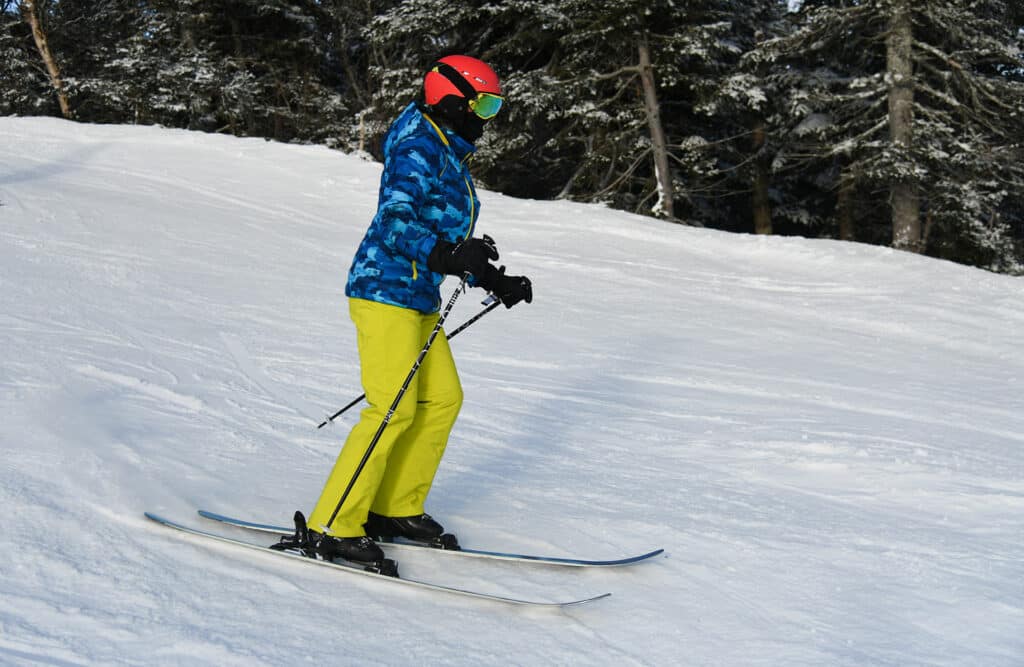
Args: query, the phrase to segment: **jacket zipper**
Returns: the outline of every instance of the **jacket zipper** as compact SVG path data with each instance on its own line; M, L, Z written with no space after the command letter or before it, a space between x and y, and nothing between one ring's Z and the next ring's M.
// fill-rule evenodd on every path
M473 189L465 173L467 161L472 158L472 153L469 153L459 162L463 172L463 179L466 186L469 197L470 209L470 224L464 240L470 238L475 227L475 201ZM450 147L450 143L444 133L430 117L424 113L423 116L430 124L438 135L446 147ZM414 282L417 278L418 274L415 260L412 261L412 275Z

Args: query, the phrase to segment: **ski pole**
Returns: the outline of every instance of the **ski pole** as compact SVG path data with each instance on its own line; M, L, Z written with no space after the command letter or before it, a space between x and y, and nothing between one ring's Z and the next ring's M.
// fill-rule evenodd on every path
M398 406L453 306L459 294L464 291L469 274L463 276L460 284L449 300L412 367L366 450L361 460L329 519L325 525L331 526L363 470L383 433L389 424Z
M502 303L498 298L491 294L481 303L487 307L465 322L446 336L448 340L450 340ZM367 397L365 392L358 397L319 424L317 428L319 429L334 421L338 417Z

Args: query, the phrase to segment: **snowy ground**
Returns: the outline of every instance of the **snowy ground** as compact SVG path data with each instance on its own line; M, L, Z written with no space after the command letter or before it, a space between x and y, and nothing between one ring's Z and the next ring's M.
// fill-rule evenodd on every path
M84 126L48 119L1 118L0 137L0 664L275 665L287 664L576 665L1022 665L1024 649L1024 281L884 249L836 242L739 236L664 224L595 206L514 200L484 192L480 230L494 236L510 269L534 278L535 303L493 312L453 342L467 397L428 509L471 546L601 558L665 546L668 555L645 565L603 572L446 560L429 553L402 557L405 576L551 600L610 591L612 598L568 611L534 611L394 587L181 536L144 520L147 509L200 526L197 506L279 523L313 503L351 421L318 432L315 422L360 393L352 329L342 291L349 260L374 210L379 166L327 150L148 128ZM460 323L479 310L480 292L462 296L450 321Z

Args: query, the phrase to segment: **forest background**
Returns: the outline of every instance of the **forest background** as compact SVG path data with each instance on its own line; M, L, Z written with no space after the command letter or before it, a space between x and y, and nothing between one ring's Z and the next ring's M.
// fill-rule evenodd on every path
M677 222L736 232L834 238L890 246L1007 273L1024 274L1024 0L691 0L442 1L264 0L0 0L0 115L55 115L82 122L149 124L328 146L380 158L380 141L395 113L418 96L423 73L442 54L464 53L483 58L502 75L508 105L482 140L473 170L482 186L516 197L592 201Z

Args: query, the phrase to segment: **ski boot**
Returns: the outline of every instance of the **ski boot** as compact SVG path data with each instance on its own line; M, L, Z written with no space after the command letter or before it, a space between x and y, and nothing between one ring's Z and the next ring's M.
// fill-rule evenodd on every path
M341 538L323 534L308 527L302 512L295 512L296 531L294 535L282 537L278 543L271 546L272 549L297 551L307 557L332 562L338 558L364 566L364 570L394 577L398 576L397 564L393 560L385 558L383 551L371 538L364 536Z
M435 548L450 550L460 550L456 535L445 533L443 527L428 514L417 515L404 517L387 517L371 512L364 527L367 535L380 542L393 542L396 537L422 543Z

